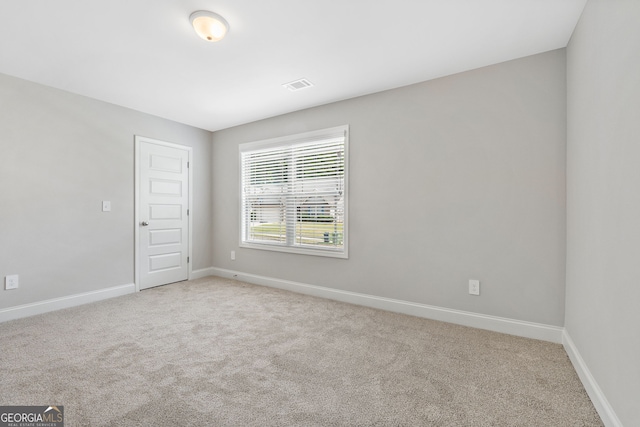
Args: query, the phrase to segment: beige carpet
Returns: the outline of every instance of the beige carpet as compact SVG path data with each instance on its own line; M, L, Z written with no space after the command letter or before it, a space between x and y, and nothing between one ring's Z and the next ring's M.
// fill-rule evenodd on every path
M101 302L0 324L0 405L64 405L67 426L508 426L598 426L602 424L561 345L554 344L401 315L212 277L157 288Z

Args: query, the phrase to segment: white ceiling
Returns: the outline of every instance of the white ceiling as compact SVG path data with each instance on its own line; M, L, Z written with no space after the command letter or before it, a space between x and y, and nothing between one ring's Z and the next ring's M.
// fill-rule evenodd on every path
M101 0L1 0L0 5L0 72L213 131L301 109L419 82L566 46L587 0ZM211 10L225 17L231 26L227 37L219 43L208 43L197 37L189 23L189 15L195 10ZM309 79L315 86L295 92L282 88L283 84L300 78Z

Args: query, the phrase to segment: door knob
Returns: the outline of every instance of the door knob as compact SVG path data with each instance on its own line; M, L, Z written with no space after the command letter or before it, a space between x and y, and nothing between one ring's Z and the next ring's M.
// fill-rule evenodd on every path
M141 225L144 226L148 226L149 224L149 222L145 221L141 222Z

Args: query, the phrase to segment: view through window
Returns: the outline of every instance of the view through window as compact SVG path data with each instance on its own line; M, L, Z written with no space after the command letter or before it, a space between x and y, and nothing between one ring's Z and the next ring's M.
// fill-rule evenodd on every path
M241 246L329 256L346 257L347 226L347 155L348 125L328 129L240 145L241 173L241 222L242 226Z

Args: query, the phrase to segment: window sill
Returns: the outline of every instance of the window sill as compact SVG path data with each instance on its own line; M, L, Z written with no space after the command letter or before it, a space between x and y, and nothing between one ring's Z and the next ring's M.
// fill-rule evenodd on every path
M343 250L318 250L310 248L302 247L280 246L282 245L265 244L249 242L241 242L238 247L253 249L281 252L304 255L327 257L344 259L348 259L348 253L346 248Z

